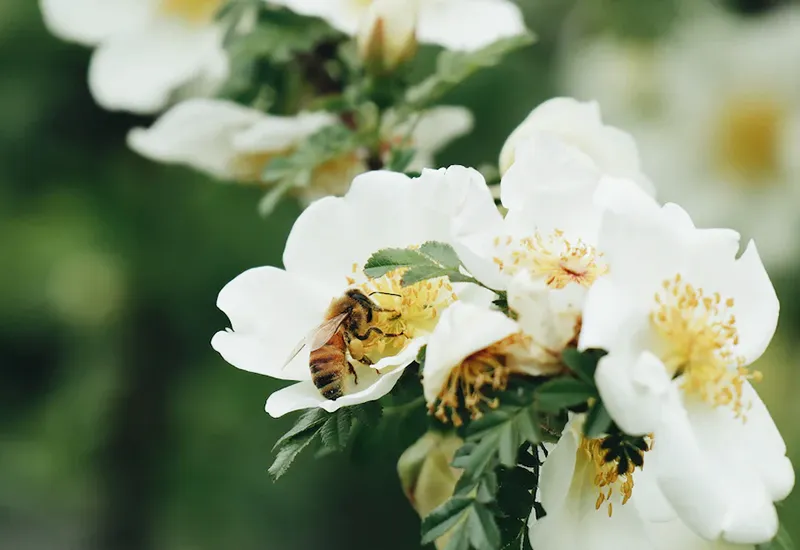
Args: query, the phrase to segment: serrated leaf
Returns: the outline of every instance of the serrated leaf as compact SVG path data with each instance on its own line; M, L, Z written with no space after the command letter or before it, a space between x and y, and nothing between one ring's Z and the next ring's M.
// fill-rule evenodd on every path
M275 481L285 474L295 459L316 437L317 433L315 432L307 437L302 437L294 439L289 443L282 446L279 451L273 463L270 467L268 471Z
M282 445L291 440L316 429L326 421L328 417L328 413L320 408L313 408L305 411L298 419L294 426L275 443L272 450L275 450Z
M536 394L537 403L542 410L557 412L573 406L585 403L591 398L596 397L597 393L594 387L581 380L572 378L558 378L549 381L543 384L537 389Z
M500 532L494 517L488 509L484 506L476 505L471 508L467 521L467 527L471 544L477 550L496 550L500 547L501 541Z
M449 500L434 510L422 520L422 544L428 544L433 542L448 531L460 521L464 520L464 511L468 509L474 502L473 498L463 497L454 497Z
M452 531L444 550L469 550L470 547L469 534L468 530L464 528L460 528ZM465 517L463 521L467 521Z
M377 251L367 261L364 268L364 272L368 277L377 278L397 269L417 265L429 265L429 261L415 249L407 249L391 248Z
M597 401L588 412L584 426L584 433L587 437L592 438L598 437L609 432L612 424L612 420L606 409L601 401Z
M442 266L448 267L454 270L458 270L461 265L461 261L453 247L445 243L434 241L430 241L423 243L418 250Z

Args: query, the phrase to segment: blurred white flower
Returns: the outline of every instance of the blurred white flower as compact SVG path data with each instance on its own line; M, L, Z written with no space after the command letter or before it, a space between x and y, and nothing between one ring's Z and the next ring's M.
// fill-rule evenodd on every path
M541 469L539 488L540 501L547 515L537 520L533 512L529 524L531 546L537 550L572 550L582 548L597 550L753 550L753 545L738 545L706 541L691 532L674 514L658 488L653 475L653 452L649 449L655 443L649 437L635 438L610 435L590 440L581 434L583 418L578 415L569 422L559 441L549 453Z
M454 288L442 278L400 287L401 272L394 272L377 279L366 279L361 268L373 253L383 248L415 246L431 240L449 242L451 233L451 221L459 212L471 211L479 224L486 211L497 211L483 179L476 171L452 166L449 170L426 171L417 180L392 172L371 172L358 177L344 198L327 197L312 204L297 220L288 239L283 258L285 269L265 267L249 270L230 282L220 293L218 305L230 318L233 329L213 336L212 345L226 360L238 368L299 383L273 393L267 401L266 411L276 417L298 409L321 407L330 412L342 407L377 399L388 393L425 343L444 309L457 299ZM335 400L325 399L311 381L308 345L284 369L283 364L294 346L324 321L326 309L349 288L358 288L371 297L380 306L396 313L376 315L373 323L389 336L374 333L363 342L357 355L350 349L349 356L368 357L370 365L352 361L359 383L348 376L343 396Z
M660 182L661 195L686 207L696 221L703 226L731 226L757 241L766 265L784 267L795 261L800 253L800 240L792 237L800 230L800 216L795 206L800 200L800 72L800 9L789 7L760 17L740 18L715 10L679 25L662 43L652 46L649 65L644 71L640 63L635 71L611 71L631 63L632 48L620 45L610 48L602 44L584 49L588 54L579 58L567 72L582 78L566 78L568 92L606 102L613 97L615 120L624 121L640 143L644 164L649 174ZM645 113L631 96L636 89L646 89L650 107ZM605 63L593 63L601 50L606 52ZM616 108L628 104L626 112Z
M194 99L179 103L159 118L150 129L133 129L128 136L129 146L141 155L160 162L184 164L221 179L250 183L258 183L264 170L270 161L278 157L290 155L304 140L321 129L336 122L336 116L326 113L302 113L289 117L271 115L227 101L207 99ZM386 153L398 141L416 150L409 169L418 170L433 166L433 153L471 128L472 117L469 111L460 107L436 107L421 114L418 121L395 124L389 116L384 127ZM323 196L344 194L355 176L367 170L363 152L355 151L339 158L331 159L316 168L307 186L297 189L306 202Z
M158 112L184 90L190 89L195 93L213 90L227 76L228 62L222 47L222 30L215 24L214 15L223 0L39 0L45 22L52 33L64 39L96 47L89 70L89 84L96 101L105 109L149 113Z
M517 148L522 142L533 141L542 143L541 147L548 147L550 151L534 151L535 157L542 165L528 168L538 177L549 176L555 172L561 172L561 179L570 179L572 174L563 170L558 158L550 158L548 153L564 155L568 153L572 165L576 156L584 157L579 163L585 165L593 165L596 173L610 176L630 179L646 187L651 187L649 180L642 172L636 143L629 134L615 127L603 124L600 108L596 102L581 102L563 96L546 101L534 109L528 116L511 134L504 144L499 161L501 173L505 174L515 162ZM577 148L578 154L567 150Z
M387 73L392 71L415 55L418 46L416 31L418 15L416 2L407 0L375 0L369 7L367 13L361 23L357 38L358 49L360 57L370 69L378 73Z
M521 11L511 0L405 0L406 9L410 12L417 11L417 39L420 43L435 44L454 50L476 50L502 38L523 34L526 30ZM370 16L371 5L382 0L271 0L271 3L284 6L300 14L319 17L346 34L356 36L361 26ZM388 29L402 34L406 32L404 26Z
M652 434L656 443L652 453L657 464L654 472L660 488L680 518L706 540L751 544L771 540L779 524L773 503L786 497L795 479L783 440L766 409L748 381L760 376L747 368L766 348L777 325L779 302L752 242L738 259L739 234L728 230L697 230L684 210L671 203L661 208L645 199L633 202L618 194L609 196L598 241L610 270L588 290L579 345L581 349L600 348L610 352L599 363L595 379L605 405L617 425L628 434Z

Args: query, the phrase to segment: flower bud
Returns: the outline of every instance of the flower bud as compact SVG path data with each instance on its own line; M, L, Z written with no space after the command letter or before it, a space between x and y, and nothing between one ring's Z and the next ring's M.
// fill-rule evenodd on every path
M418 46L416 34L418 11L417 0L375 0L370 6L362 22L357 38L359 55L370 71L379 74L389 73L397 69L400 65L414 57Z
M455 453L464 442L454 434L444 434L437 432L428 432L402 454L398 462L398 473L405 493L415 511L423 518L451 497L462 471L454 468L450 465ZM444 548L447 540L447 533L435 541L437 548Z

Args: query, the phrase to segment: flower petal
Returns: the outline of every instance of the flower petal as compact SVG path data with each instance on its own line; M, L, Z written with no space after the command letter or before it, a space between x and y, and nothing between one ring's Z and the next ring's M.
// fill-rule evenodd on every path
M471 51L484 47L500 39L522 34L526 31L522 13L515 4L507 0L443 0L434 2L428 1L420 2L418 37L419 42L440 45L448 49Z
M469 356L519 331L519 325L499 311L486 309L471 304L456 302L446 309L429 339L423 374L423 388L426 400L430 404L435 402L452 369L458 366Z
M229 179L236 175L231 170L238 154L235 142L237 137L266 117L260 112L228 101L207 99L192 99L177 104L158 119L150 129L136 128L128 134L128 144L135 151L144 156L161 162L184 164L207 172L219 178Z
M156 3L146 0L40 0L40 6L44 21L49 30L58 37L87 45L94 45L110 37L135 30L147 24L156 13Z
M203 75L209 59L216 61L221 44L221 31L212 27L191 27L169 20L156 20L146 27L127 34L112 37L100 44L92 59L89 76L89 84L95 98L102 107L111 110L124 110L146 114L156 112L165 106L178 88Z
M429 109L421 114L413 127L411 141L416 151L415 155L408 167L408 171L421 171L425 168L435 168L434 155L451 142L467 134L472 130L474 123L474 118L471 111L463 107L449 106L440 106ZM395 129L395 134L402 136L407 129L402 127Z
M304 349L287 365L283 366L293 349L299 343L324 320L325 311L335 295L302 276L288 273L275 267L262 267L246 271L227 284L220 293L217 305L230 319L234 332L219 332L212 341L212 345L228 362L241 369L282 379L305 380L310 378L308 363L309 349Z

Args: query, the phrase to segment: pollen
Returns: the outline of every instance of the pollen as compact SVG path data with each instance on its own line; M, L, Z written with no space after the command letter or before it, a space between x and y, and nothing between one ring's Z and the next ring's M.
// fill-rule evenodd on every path
M516 370L512 359L515 348L520 347L524 348L529 345L525 336L521 334L514 334L489 346L467 357L457 366L451 370L445 383L439 393L437 400L429 405L429 412L443 423L452 422L456 428L464 424L460 411L465 411L472 420L480 418L484 409L496 409L499 405L499 398L486 395L491 391L504 391L507 387L509 378Z
M744 365L744 359L736 354L739 337L734 311L735 303L734 298L724 298L718 293L709 294L687 282L678 274L674 278L664 281L661 290L654 295L656 307L651 313L651 322L664 343L661 357L671 376L681 378L681 386L684 392L697 397L714 406L730 407L738 417L746 419L746 413L751 405L744 402L743 389L746 380L760 381L761 373L749 371Z
M178 17L191 23L198 24L210 22L222 4L222 0L162 0L161 5L161 11L165 14L172 16Z
M596 279L607 271L607 267L601 260L601 255L591 246L586 244L581 240L569 240L562 230L556 230L546 237L538 232L534 236L515 240L508 236L504 241L498 237L494 242L498 255L493 258L494 263L507 274L513 275L522 270L527 270L536 276L543 277L548 286L555 289L561 289L572 283L587 287L594 283Z
M358 287L385 311L376 313L371 325L378 329L364 343L364 353L371 359L376 361L383 357L399 353L407 344L409 340L433 331L443 310L458 298L447 278L430 279L406 286L401 285L402 276L405 270L397 270L378 278L369 280Z
M593 484L598 490L598 495L594 505L597 511L605 504L609 518L613 515L613 506L612 497L618 494L621 499L621 505L625 505L632 496L634 487L634 472L637 467L641 469L644 463L644 455L651 447L652 438L631 438L620 435L614 435L603 438L589 439L582 436L577 453L588 461L593 471Z

